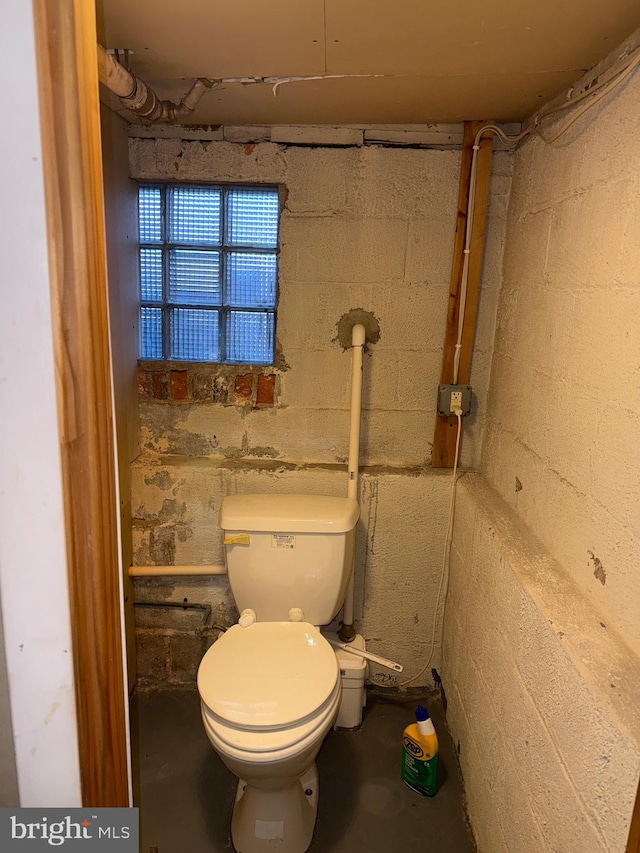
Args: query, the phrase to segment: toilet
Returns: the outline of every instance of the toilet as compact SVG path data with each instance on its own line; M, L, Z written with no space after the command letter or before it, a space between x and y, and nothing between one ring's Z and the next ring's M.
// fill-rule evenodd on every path
M323 740L337 718L341 697L340 669L334 649L321 634L318 626L330 624L341 608L350 578L359 508L355 499L312 495L232 495L222 500L219 522L224 532L224 545L229 584L241 618L212 645L200 663L197 680L204 726L209 740L228 768L239 778L231 822L231 834L236 853L304 853L311 843L318 805L318 774L315 760Z

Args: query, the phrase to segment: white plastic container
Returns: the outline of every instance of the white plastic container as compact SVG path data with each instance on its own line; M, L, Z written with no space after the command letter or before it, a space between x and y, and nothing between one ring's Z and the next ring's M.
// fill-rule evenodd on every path
M351 730L358 729L362 723L363 710L366 704L366 694L364 684L368 671L368 665L366 660L347 651L336 648L335 652L338 660L342 684L342 697L338 716L333 728ZM366 647L364 639L361 635L357 634L350 646L365 651ZM337 634L327 632L326 636L332 639L339 640Z

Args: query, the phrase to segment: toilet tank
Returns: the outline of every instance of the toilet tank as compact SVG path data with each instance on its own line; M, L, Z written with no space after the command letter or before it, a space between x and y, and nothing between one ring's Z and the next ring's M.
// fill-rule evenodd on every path
M315 625L329 625L343 604L351 572L355 541L355 528L360 512L357 500L330 496L253 494L228 496L223 499L219 519L225 541L224 550L229 582L238 610L253 609L259 621L287 621L290 608L301 608L305 621Z

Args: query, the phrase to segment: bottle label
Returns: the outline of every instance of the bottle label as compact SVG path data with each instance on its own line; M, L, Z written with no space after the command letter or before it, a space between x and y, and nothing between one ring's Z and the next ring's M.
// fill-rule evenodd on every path
M412 789L425 796L434 796L437 790L438 752L431 756L424 751L420 744L406 735L403 739L402 772L402 779Z

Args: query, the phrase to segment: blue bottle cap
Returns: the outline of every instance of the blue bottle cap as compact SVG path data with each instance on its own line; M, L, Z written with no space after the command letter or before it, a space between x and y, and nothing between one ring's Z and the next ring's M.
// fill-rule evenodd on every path
M417 721L420 722L429 719L429 714L426 708L421 705L418 705L415 711L415 716Z

